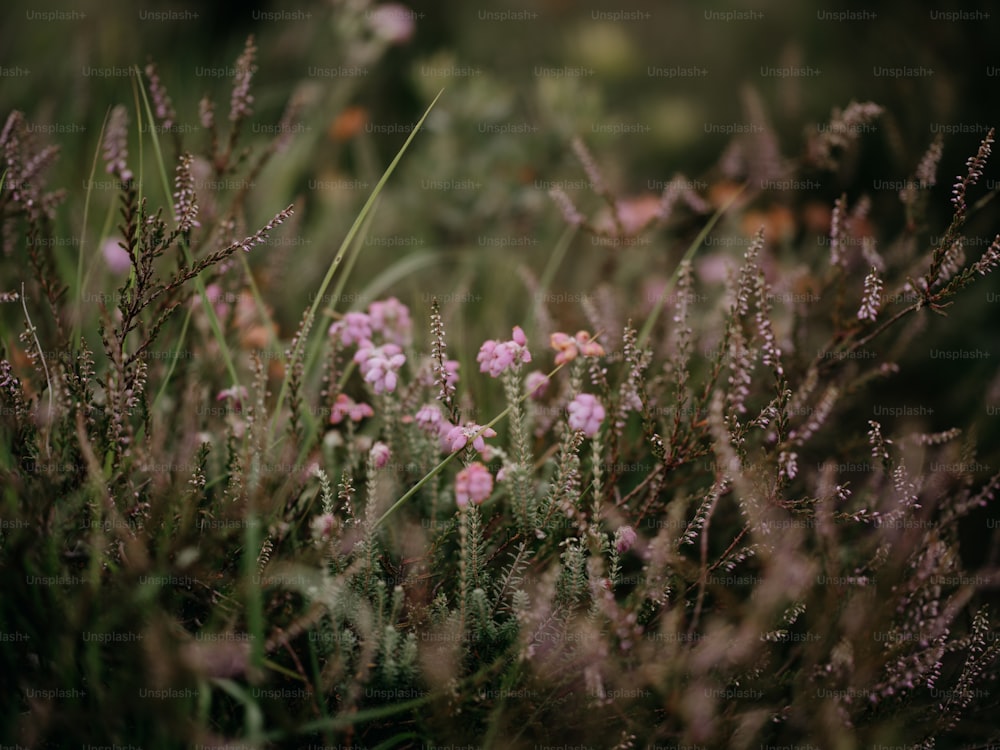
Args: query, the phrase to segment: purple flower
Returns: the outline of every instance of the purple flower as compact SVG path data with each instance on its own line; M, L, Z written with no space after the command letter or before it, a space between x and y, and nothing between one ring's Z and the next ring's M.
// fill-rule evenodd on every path
M605 410L597 398L591 394L578 394L568 406L570 427L576 430L581 430L585 436L592 438L596 435L605 416Z
M543 397L548 388L549 380L547 375L539 371L533 371L525 377L525 388L531 399L538 400Z
M336 520L333 514L327 513L313 518L311 525L311 529L314 539L323 540L330 538L332 535L336 525Z
M470 501L477 505L481 504L491 494L493 487L493 478L486 466L476 461L459 472L456 477L456 503L463 508L467 506Z
M498 434L491 428L478 425L470 422L465 425L452 427L448 432L445 438L452 452L459 450L465 447L470 439L472 439L473 448L482 455L487 449L484 438L488 437L492 438Z
M603 348L596 340L592 339L589 333L581 330L572 337L562 332L556 332L550 335L550 346L558 352L555 359L557 365L574 360L577 356L592 357L604 356L605 352Z
M344 315L343 319L332 324L329 329L329 336L338 336L342 345L348 346L372 339L372 330L371 321L368 314L361 312L349 312Z
M388 463L391 457L391 451L388 445L383 442L379 441L374 444L370 450L370 458L376 469L384 468Z
M341 393L337 397L331 410L330 423L337 424L347 418L354 422L360 422L363 418L373 416L374 412L371 406L365 403L358 403L345 394Z
M615 535L614 543L616 551L620 554L624 553L630 549L637 539L637 532L630 526L626 525L619 528Z
M477 359L480 364L480 372L488 372L494 378L498 377L510 367L518 368L522 362L526 363L531 361L531 355L527 348L526 336L520 326L514 326L512 340L503 342L488 340L481 346Z
M408 308L395 297L391 297L387 300L374 302L369 305L368 314L372 331L381 333L386 341L401 346L406 346L411 342L412 324L409 314Z
M131 260L128 253L120 244L121 240L116 238L108 238L104 243L102 247L102 254L109 268L113 273L121 275L127 273L131 267Z
M354 357L354 361L358 363L365 381L371 383L376 394L395 391L397 382L397 372L405 362L405 358L399 346L391 343L376 347L369 339L362 343Z
M435 404L427 404L419 409L414 418L419 427L429 434L437 434L443 421L443 416L439 407Z
M391 44L401 44L407 42L413 36L416 24L414 11L404 5L397 3L386 3L377 6L370 14L368 19L371 27L375 34Z
M217 393L216 401L228 400L232 400L234 409L238 412L242 410L242 404L248 397L248 393L246 387L242 386L232 386Z

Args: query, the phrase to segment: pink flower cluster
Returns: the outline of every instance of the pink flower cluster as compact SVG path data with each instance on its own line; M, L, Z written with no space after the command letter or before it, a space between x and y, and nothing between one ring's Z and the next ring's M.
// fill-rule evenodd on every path
M475 423L469 422L464 425L451 427L444 438L452 452L457 451L465 447L471 438L474 449L484 456L488 449L483 438L491 438L497 435L496 431L488 427L483 427Z
M366 12L366 17L375 35L391 44L398 45L409 41L415 32L417 13L404 5L392 2L378 5L371 11Z
M531 399L538 400L542 398L548 389L549 379L547 375L539 371L532 371L525 377L525 389Z
M485 442L485 438L491 438L497 435L496 431L489 427L485 428L475 423L469 422L464 425L456 426L446 419L437 404L433 403L421 407L411 419L425 432L430 435L436 435L440 442L441 451L449 453L463 449L471 439L473 448L488 461L491 449Z
M502 373L511 368L518 368L522 362L526 363L531 361L531 355L527 348L526 336L520 326L513 327L512 341L498 342L492 339L484 342L480 349L477 360L480 364L480 372L488 372L494 378L499 377Z
M572 429L582 431L586 437L592 438L596 435L605 416L605 411L599 400L591 394L578 394L568 406L569 416L569 424Z
M395 391L397 382L397 373L404 363L406 359L398 345L391 343L376 347L369 339L362 342L354 357L354 361L359 364L362 375L365 381L371 384L376 394Z
M455 488L456 503L460 507L465 508L470 501L478 505L487 499L493 491L493 477L487 467L481 463L475 462L464 468L456 475Z
M401 347L410 344L412 337L412 324L407 307L393 296L387 300L372 302L368 308L368 312L347 312L342 319L332 324L329 329L329 335L338 337L345 347L373 339L375 334L380 334L383 340Z
M391 451L388 445L381 441L377 441L372 446L369 453L370 459L376 469L384 468L388 463L391 457Z
M400 346L407 346L412 340L412 322L410 318L408 308L394 296L384 301L377 301L370 304L368 310L372 330L381 334L385 340Z
M593 340L588 332L581 330L572 337L565 333L559 332L553 333L550 338L550 346L558 352L554 362L558 365L574 360L578 356L590 357L603 356L606 352L597 341Z
M337 424L347 418L354 422L360 422L363 418L372 417L374 413L372 407L365 403L358 403L345 394L341 393L337 397L331 411L330 419L330 423Z
M228 400L232 401L234 410L238 412L242 410L243 402L247 400L248 396L247 390L245 386L232 386L217 393L216 401Z
M347 312L341 320L332 324L329 330L329 335L338 337L342 345L347 346L358 344L372 338L372 330L369 315L362 312Z
M615 534L614 543L616 551L620 554L627 552L634 544L638 537L636 532L633 527L627 525L619 528Z
M444 419L440 409L437 405L432 403L421 407L413 418L420 427L422 429L430 434L436 434L440 433L442 424L447 424Z
M325 513L312 519L310 526L314 539L321 541L329 539L334 533L336 526L336 519L334 515L330 513Z

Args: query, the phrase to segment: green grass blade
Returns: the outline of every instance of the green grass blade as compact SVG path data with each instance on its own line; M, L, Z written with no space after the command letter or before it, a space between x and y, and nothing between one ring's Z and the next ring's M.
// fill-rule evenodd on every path
M79 340L82 333L83 305L83 294L90 272L97 264L91 264L86 274L84 272L84 258L86 250L86 239L91 200L93 192L94 179L98 165L106 125L110 112L110 108L106 113L98 137L93 157L86 191L84 197L84 209L80 236L76 279L77 285L76 293L77 313L74 320L70 345L73 346Z
M381 177L350 228L328 269L307 313L307 319L310 324L315 320L316 313L333 278L344 259L345 254L351 246L372 209L378 197L418 132L443 93L443 88L432 101L405 141L400 149ZM288 373L286 373L275 408L268 442L272 441L282 406L288 390ZM310 348L308 361L314 361L318 354L318 350L322 343L320 339L314 338ZM289 358L290 365L302 355L303 340L298 340Z

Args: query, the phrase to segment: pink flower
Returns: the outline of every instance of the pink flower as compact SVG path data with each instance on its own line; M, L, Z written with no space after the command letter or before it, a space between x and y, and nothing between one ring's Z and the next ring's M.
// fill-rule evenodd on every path
M411 340L412 324L407 307L396 298L392 297L387 300L374 302L369 305L368 314L372 331L381 333L386 341L401 346L407 346Z
M376 469L384 468L388 463L391 457L391 451L388 445L384 442L378 441L373 444L369 454L372 462Z
M558 352L554 361L558 365L574 360L578 355L586 357L604 356L605 352L602 346L590 337L589 333L581 330L573 337L561 332L553 333L550 338L550 346Z
M242 386L233 386L218 392L216 399L217 401L228 400L232 400L234 410L238 412L242 410L242 404L248 397L248 393L246 387Z
M413 36L415 29L415 14L410 8L398 3L387 3L376 6L368 17L370 25L375 34L391 44L401 44L406 42Z
M621 554L629 550L633 545L637 539L637 534L631 526L626 525L619 528L616 533L614 542L616 551Z
M539 371L533 371L525 377L525 388L531 399L538 400L543 397L548 388L549 380L546 374Z
M331 411L330 419L330 423L337 424L341 422L345 417L354 422L360 422L363 418L372 417L374 413L372 407L365 403L357 403L351 398L345 394L341 393L337 397Z
M492 376L492 363L497 357L497 348L501 345L496 341L491 339L486 341L481 345L477 358L477 362L480 362L480 372L485 372L490 371Z
M226 295L217 283L207 284L205 288L207 300L213 305L217 317L221 320L226 318L230 309L227 299L231 299L231 295ZM202 310L202 303L200 297L196 296L191 299L190 303L193 309L198 310Z
M435 404L427 404L419 409L414 418L418 425L426 432L433 434L438 433L443 417L439 407Z
M459 450L465 447L471 438L473 442L473 448L482 455L487 449L484 438L491 438L497 435L496 431L488 427L484 427L470 422L465 425L452 427L447 434L446 439L452 452Z
M372 325L368 314L361 312L347 312L341 320L332 324L329 329L329 335L339 337L341 343L345 346L361 343L372 338Z
M397 382L397 372L405 362L405 356L398 345L390 343L377 347L369 340L362 342L354 357L354 361L358 363L365 381L371 383L376 394L395 391Z
M522 362L526 363L531 361L531 355L527 348L526 336L520 326L514 326L512 340L503 342L488 340L481 346L477 359L480 364L480 372L488 372L494 379L511 367L518 368Z
M110 270L115 274L122 275L128 272L131 267L131 262L128 252L118 244L122 241L117 238L108 238L104 243L102 247L102 254Z
M578 394L568 406L570 427L576 430L581 430L588 437L595 437L605 416L605 410L597 398L591 394Z
M336 520L333 514L327 513L313 518L311 525L311 529L313 537L318 540L324 540L330 538L334 530L336 524Z
M443 419L437 424L437 432L439 440L440 450L445 453L450 453L452 443L448 436L455 427L449 420Z
M481 504L491 494L493 487L493 478L486 466L476 461L459 472L456 477L456 503L463 508L467 506L470 501L477 505Z

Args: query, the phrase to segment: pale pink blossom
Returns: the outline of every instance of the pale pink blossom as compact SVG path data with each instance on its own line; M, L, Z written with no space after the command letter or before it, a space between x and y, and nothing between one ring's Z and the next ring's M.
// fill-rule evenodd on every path
M314 518L310 524L313 537L317 540L322 540L329 539L332 535L337 521L332 513L325 513Z
M128 252L118 244L122 241L117 238L108 238L102 246L102 254L110 270L115 274L122 275L128 272L131 267L131 261Z
M414 11L406 6L399 3L384 3L375 7L368 17L369 23L374 33L390 44L396 45L405 43L411 39L415 31L416 24Z
M531 355L527 348L526 336L520 326L514 326L512 340L501 342L488 340L481 346L477 359L480 364L480 372L488 372L494 379L511 367L518 368L521 363L531 362Z
M588 332L581 330L573 337L561 332L553 333L550 338L550 346L558 352L554 361L558 365L574 360L577 356L592 357L605 355L605 350L597 341L593 340Z
M456 503L461 507L466 507L470 501L478 505L489 497L493 488L493 478L486 466L476 461L463 469L457 474L455 487L456 497Z
M451 440L448 439L451 432L455 427L449 420L443 419L437 424L437 432L441 451L447 453L451 453Z
M605 411L599 400L591 394L578 394L568 406L570 427L583 432L585 436L592 438L596 435L605 416Z
M332 324L329 329L329 335L338 337L345 347L363 342L372 338L372 327L369 315L362 312L347 312L341 320Z
M205 286L205 295L213 307L217 317L220 319L225 319L229 313L230 307L228 300L232 299L232 295L227 295L218 284L212 283ZM190 303L193 309L202 309L202 304L201 299L196 296L191 299Z
M365 340L360 346L353 360L359 364L364 380L372 385L376 394L395 391L397 382L397 373L405 362L405 356L398 345L391 343L376 347L370 340Z
M406 346L411 342L412 328L412 322L410 318L408 308L394 296L384 301L377 301L370 304L368 310L370 325L373 332L381 333L385 341L401 346Z
M337 397L331 411L330 423L337 424L347 418L354 422L359 422L364 418L373 416L374 412L371 406L363 402L359 403L354 400L345 394L341 393Z
M471 438L473 448L483 455L487 449L484 438L491 438L497 435L496 431L491 428L478 425L470 422L465 425L452 427L447 434L446 439L452 453L465 447Z
M414 417L417 424L426 432L432 434L438 434L441 423L444 421L440 408L435 404L427 404L419 409Z
M373 444L370 450L370 458L376 469L384 468L388 463L391 457L391 451L388 445L382 441L378 441Z
M539 371L533 371L525 377L525 389L531 399L538 400L543 397L548 388L549 379L546 374Z
M233 408L237 411L241 411L243 402L248 398L248 393L246 387L242 386L232 386L217 393L216 401L229 400L233 402Z
M624 553L630 549L637 539L637 532L630 526L626 525L619 528L616 533L614 542L616 551L620 554Z

